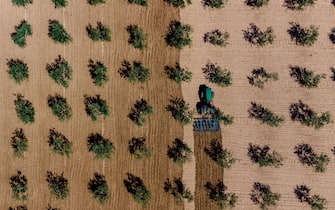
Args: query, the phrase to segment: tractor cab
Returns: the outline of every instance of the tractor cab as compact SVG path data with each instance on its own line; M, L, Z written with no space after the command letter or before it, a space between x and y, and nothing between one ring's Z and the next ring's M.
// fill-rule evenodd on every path
M214 112L214 106L212 102L214 95L214 93L211 88L207 86L204 84L203 84L199 86L198 94L199 96L200 102L198 102L196 106L197 108L197 112L202 115L211 114L215 113Z

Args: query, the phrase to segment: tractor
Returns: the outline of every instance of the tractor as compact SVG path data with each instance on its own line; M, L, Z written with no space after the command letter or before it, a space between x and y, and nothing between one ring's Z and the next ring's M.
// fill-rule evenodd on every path
M199 86L199 88L198 93L200 101L198 102L196 106L197 110L198 113L202 115L213 114L214 112L214 106L212 101L214 96L214 93L211 88L207 86L204 84L203 84Z

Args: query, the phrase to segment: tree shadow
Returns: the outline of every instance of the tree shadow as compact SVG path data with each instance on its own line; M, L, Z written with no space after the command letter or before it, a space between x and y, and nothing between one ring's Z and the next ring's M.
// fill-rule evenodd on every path
M335 28L332 28L330 33L329 34L329 38L332 43L335 44ZM332 2L335 3L335 0Z

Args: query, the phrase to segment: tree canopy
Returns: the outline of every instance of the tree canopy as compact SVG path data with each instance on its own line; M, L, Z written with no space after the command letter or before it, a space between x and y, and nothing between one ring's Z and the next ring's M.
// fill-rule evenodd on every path
M65 60L61 55L57 55L59 56L54 60L54 63L48 64L47 63L46 70L47 70L49 75L57 84L61 85L65 88L67 88L69 86L69 82L72 78L72 71L73 71L67 60Z
M174 97L170 99L169 102L168 106L166 107L167 111L171 112L173 118L175 119L184 125L191 123L193 116L194 111L190 109L189 104L185 102L182 98Z
M47 103L50 108L51 108L52 112L57 118L59 120L63 122L64 121L69 120L72 116L72 110L71 106L67 103L67 99L63 97L58 94L54 94L56 95L49 95L47 99Z
M190 25L181 23L180 21L174 20L176 21L171 21L168 27L168 31L165 37L165 40L168 45L174 47L178 49L181 49L186 46L191 45L192 40L191 42L190 34L192 31L192 29Z
M227 169L231 168L234 163L235 163L237 159L233 157L233 155L231 151L222 147L222 143L217 139L212 139L209 145L204 148L204 152L214 161L222 168L226 168Z
M73 40L69 33L65 30L64 26L57 20L49 20L49 29L48 36L56 43L67 44L71 42Z
M226 193L227 187L223 182L222 180L218 180L217 183L213 183L209 181L208 180L204 186L206 189L208 196L208 198L214 202L216 202L219 209L234 208L238 199L238 196L234 193Z
M22 20L19 25L15 26L15 32L12 33L11 36L12 39L15 44L22 48L26 46L26 37L28 36L32 36L33 33L31 25L25 20Z
M268 28L264 31L263 31L257 26L253 23L250 23L248 28L245 30L243 30L244 39L250 43L250 44L255 45L261 47L263 47L269 44L273 44L275 36L274 36L272 27L266 27Z
M143 180L141 178L134 175L130 173L127 173L127 177L128 178L124 179L124 185L129 193L133 195L132 196L135 201L136 202L142 205L142 207L148 207L150 204L152 197L152 195L144 184Z
M100 202L100 204L104 204L109 200L110 196L109 187L104 175L98 173L94 173L94 178L90 179L88 183L88 187L89 191L94 195L92 196Z
M303 46L307 46L307 47L311 46L315 43L317 39L319 34L318 29L318 27L311 25L308 27L303 27L298 23L291 22L290 25L292 26L287 31L290 36L292 41L294 41L296 45Z
M107 103L107 101L102 98L101 97L100 95L90 96L85 94L84 97L84 101L86 114L90 117L92 121L95 121L101 116L105 117L109 116L110 112L110 109Z
M7 61L8 70L7 71L9 75L17 84L21 84L24 81L29 79L29 68L27 64L23 61L19 59L11 59Z
M93 152L94 153L96 158L99 159L110 159L112 154L115 152L115 147L113 143L107 138L103 137L100 133L92 133L88 136L87 140L87 144L89 152Z
M35 110L31 102L25 99L24 100L24 96L20 94L17 94L16 97L17 97L15 101L14 102L16 112L18 117L23 123L28 124L33 123L35 120Z

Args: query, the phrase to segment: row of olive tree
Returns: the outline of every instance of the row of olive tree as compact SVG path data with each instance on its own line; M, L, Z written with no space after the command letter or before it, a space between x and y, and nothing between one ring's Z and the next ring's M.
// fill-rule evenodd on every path
M101 116L105 117L109 115L110 109L107 104L106 100L102 99L99 95L92 96L84 95L84 101L86 114L94 121L95 121ZM72 115L72 107L68 104L67 99L58 94L53 95L49 95L47 99L47 105L51 108L52 112L57 118L60 121L66 121L70 119ZM21 94L16 94L16 100L14 100L15 109L18 117L22 122L26 124L33 123L35 119L35 110L31 102L25 99Z
M309 6L313 6L316 0L284 0L284 6L292 10L302 10ZM201 0L204 7L214 8L219 9L223 8L228 1L229 0ZM269 2L269 0L245 0L245 4L253 8L260 8L267 5ZM174 7L178 7L183 8L187 5L193 2L190 0L163 0ZM29 4L33 4L33 0L12 0L12 3L17 6L21 6L25 7ZM54 4L55 8L62 8L68 5L68 0L51 0ZM128 4L137 4L141 6L148 6L148 0L128 0ZM87 3L94 6L100 4L106 3L106 0L87 0Z
M67 88L72 77L72 69L67 60L66 61L60 54L54 61L53 63L46 65L46 69L51 79L55 80L55 83ZM301 87L314 88L318 87L322 79L326 78L326 74L315 74L312 70L299 66L289 65L290 75ZM137 82L144 83L150 79L150 69L143 66L141 62L135 60L132 67L131 62L124 60L119 71L120 76L127 79L131 82ZM202 69L206 79L210 82L218 85L222 87L227 87L232 85L232 79L231 72L214 63L209 61ZM11 59L7 61L8 70L7 71L9 75L16 83L20 84L24 81L29 79L29 69L27 63L19 59ZM103 86L109 79L107 73L108 69L100 60L94 61L90 58L88 66L90 74L94 84L98 86ZM262 67L257 69L253 69L250 76L247 76L249 83L254 86L262 89L268 80L278 80L278 73L269 73ZM166 65L164 68L166 74L169 79L173 80L179 84L182 82L189 82L192 77L192 72L183 67L182 68L178 62L173 66ZM329 68L332 73L330 78L334 80L335 71L333 67Z
M69 63L65 58L60 55L51 63L46 65L46 69L50 77L56 84L60 85L67 89L72 78L72 74L73 70ZM150 69L143 66L141 62L137 61L134 61L132 66L129 61L125 60L121 64L122 66L119 71L120 76L127 79L131 82L137 82L144 83L150 79ZM12 79L18 84L29 79L29 69L28 64L20 59L11 59L6 61L8 67L7 72ZM105 83L109 81L108 69L102 61L98 60L94 61L89 58L88 65L89 72L94 84L100 87L102 87ZM170 66L166 65L164 68L166 74L168 78L178 83L185 82L189 82L192 77L192 72L186 69L181 67L178 61L174 66Z
M180 21L175 20L170 22L165 38L167 45L180 49L186 46L190 46L192 42L191 37L192 27L188 24L181 23ZM287 31L290 36L292 41L294 41L296 45L303 46L312 46L316 41L319 35L318 28L317 26L313 25L306 27L301 26L299 23L294 22L290 22L291 27ZM264 47L267 45L274 43L275 36L272 27L267 27L266 30L262 30L254 23L250 23L249 27L243 31L243 38L252 45L260 47ZM70 34L66 31L63 25L57 20L49 20L49 29L48 36L56 43L68 44L73 41L73 39ZM126 30L129 34L128 44L129 43L136 49L144 50L147 46L147 34L144 33L142 28L137 25L127 25ZM95 27L90 24L86 26L87 35L94 41L102 41L111 42L111 32L110 28L101 22L97 22ZM15 31L11 35L13 42L21 47L26 46L26 36L31 36L32 32L31 25L24 20L17 26L15 26ZM229 32L222 32L218 29L215 29L204 34L203 41L218 46L224 47L228 44ZM335 29L332 28L329 34L329 38L334 44L334 33Z
M306 104L299 100L299 103L292 103L289 109L291 120L299 122L303 125L308 126L313 126L316 130L332 122L332 120L329 112L324 112L320 115ZM194 110L191 110L190 106L182 98L174 97L169 100L169 104L166 108L172 115L175 119L185 125L191 123L193 118ZM100 116L106 117L109 115L110 109L105 100L100 97L100 95L92 96L84 95L85 110L88 116L95 122ZM269 125L270 126L275 127L284 121L284 117L275 114L267 108L255 102L251 102L251 106L248 111L250 118L253 118ZM48 105L51 109L53 114L61 121L66 121L70 119L72 115L72 109L65 98L57 94L53 96L49 95L48 98ZM14 103L18 118L24 123L34 123L35 110L31 102L25 99L22 95L18 94ZM142 116L153 113L153 109L143 98L139 101L137 101L128 116L133 121L140 127L145 121ZM222 122L226 125L233 123L233 117L229 115L225 115L217 108L212 117Z
M324 79L328 76L324 73L320 74L316 74L314 71L301 66L295 65L290 65L289 67L290 71L290 75L301 87L312 88L317 88L319 85L322 79ZM278 80L278 73L274 72L275 73L269 73L262 67L261 67L257 69L253 69L250 76L247 76L250 85L263 89L266 82L270 80L274 81ZM332 74L330 77L331 80L335 81L335 71L334 67L330 67L330 70Z
M292 10L303 10L307 7L313 6L316 0L284 0L284 6L289 9ZM228 0L202 0L201 2L204 7L219 9L223 8L226 4L227 4ZM260 8L265 6L268 5L268 4L270 0L245 0L246 1L244 3L248 6L252 8ZM183 8L188 4L192 4L191 0L163 0L174 7L178 7ZM334 2L331 3L335 4Z
M235 207L238 197L235 193L226 193L227 187L222 180L218 180L216 184L209 181L206 182L205 186L207 193L208 197L211 201L215 202L220 209L224 209L231 208ZM251 201L256 205L258 205L262 210L266 210L277 205L281 197L281 193L272 192L271 188L269 185L258 182L255 182L251 191L250 196ZM321 210L326 209L327 200L319 195L310 196L310 188L303 184L301 185L297 185L294 189L294 193L299 201L308 203L313 210Z
M69 87L69 83L72 78L72 74L73 70L68 61L60 55L53 61L55 62L46 65L46 69L51 79L55 81L55 83L60 85L65 88ZM20 84L24 81L29 79L29 69L27 63L26 63L20 59L11 59L7 61L8 70L7 71L9 75L16 83ZM90 75L94 84L98 86L103 86L109 79L107 73L108 69L102 62L98 60L94 62L91 58L88 65Z
M208 197L212 202L216 203L219 209L230 209L235 207L238 200L238 196L234 193L226 193L227 187L220 178L216 183L209 182L208 180L204 186L207 192ZM251 188L250 199L254 204L259 206L262 210L266 210L272 207L277 206L279 200L281 196L279 193L272 192L270 186L259 182L254 182L252 190Z
M331 116L329 112L323 112L319 114L316 112L305 103L300 100L296 103L292 103L289 108L290 117L292 121L300 122L301 125L314 127L315 129L319 129L328 124L332 122ZM272 127L276 127L280 125L284 121L284 117L278 115L274 113L268 108L260 104L255 102L251 102L251 106L248 110L249 118L258 120L262 123L264 123Z

